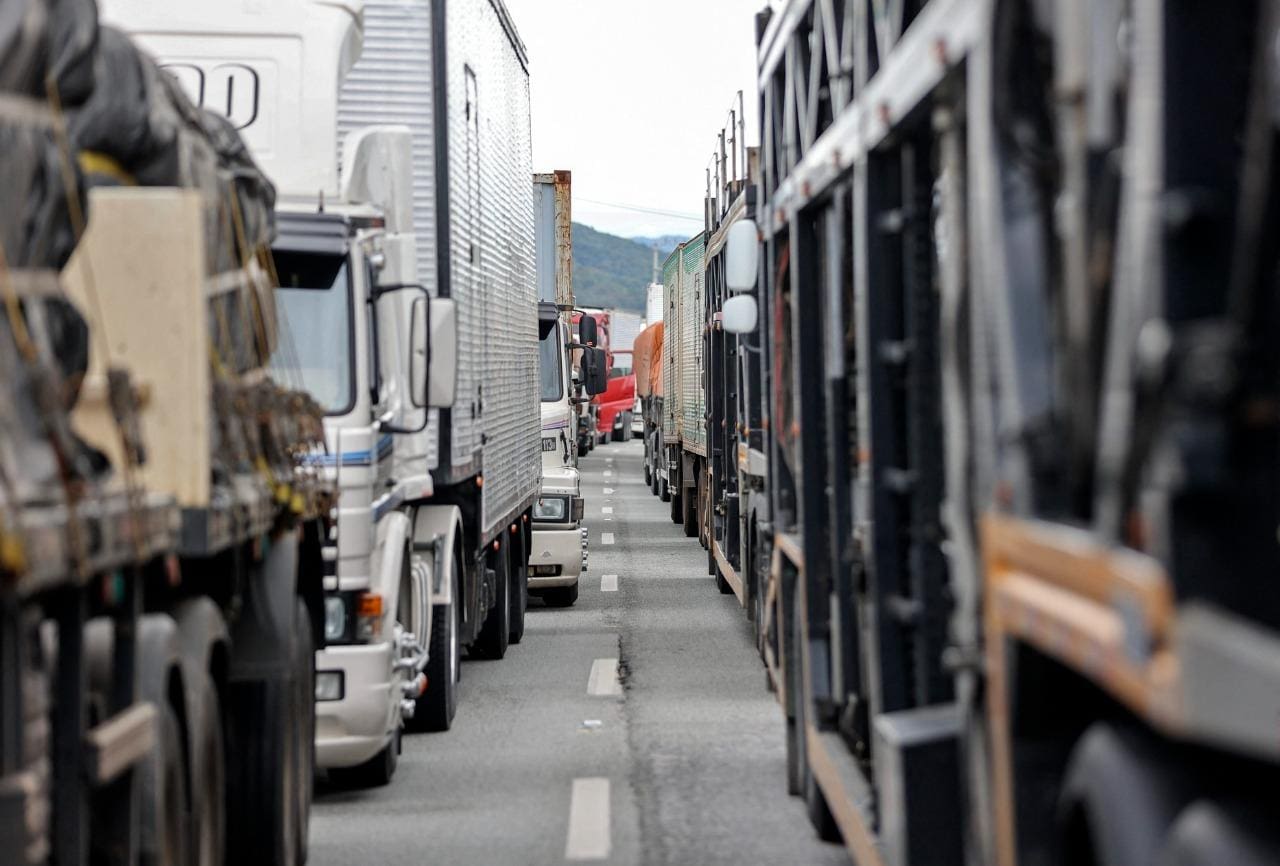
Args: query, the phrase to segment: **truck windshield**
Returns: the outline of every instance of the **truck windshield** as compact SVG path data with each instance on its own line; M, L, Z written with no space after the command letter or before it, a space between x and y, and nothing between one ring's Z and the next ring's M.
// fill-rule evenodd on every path
M274 260L280 283L276 295L280 321L280 335L271 366L285 382L301 377L301 383L327 414L336 415L349 412L354 403L353 342L352 317L348 262L345 256L309 253L298 253L276 250Z
M540 356L539 360L541 401L546 402L554 402L560 400L563 394L562 375L563 365L559 326L551 329L540 342Z

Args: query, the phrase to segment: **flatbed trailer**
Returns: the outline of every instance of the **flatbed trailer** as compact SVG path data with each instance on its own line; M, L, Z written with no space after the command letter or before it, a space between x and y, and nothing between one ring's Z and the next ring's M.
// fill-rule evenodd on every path
M882 3L793 1L758 17L760 168L755 211L762 244L757 286L762 324L771 538L764 632L767 656L786 716L788 781L824 837L843 840L857 864L1261 864L1276 860L1280 595L1276 587L1280 414L1256 409L1277 404L1275 288L1280 207L1276 42L1280 8L1272 1L1217 7L1160 0L1064 3L976 0Z

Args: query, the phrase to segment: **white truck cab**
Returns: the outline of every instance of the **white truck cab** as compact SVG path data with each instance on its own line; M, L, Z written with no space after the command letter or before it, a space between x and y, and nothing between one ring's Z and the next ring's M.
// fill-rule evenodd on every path
M433 618L452 626L457 621L433 609L451 603L451 585L440 585L442 540L458 523L457 507L433 505L431 409L452 406L456 379L456 325L452 300L433 298L414 281L417 268L412 216L411 135L403 126L365 127L346 136L338 169L338 101L341 82L361 53L361 3L289 0L230 9L182 0L164 5L141 0L108 0L108 17L130 31L177 76L197 103L227 112L280 192L272 257L279 282L276 300L281 334L278 361L324 407L327 454L317 459L337 486L335 534L325 549L324 648L316 651L316 764L339 783L386 784L395 771L403 722L438 696L426 696L429 672L441 681L457 671L458 657L428 659Z
M531 596L539 596L550 606L563 607L572 605L577 599L580 574L587 569L587 531L582 526L583 506L577 457L574 424L575 411L568 345L569 330L565 318L554 304L542 301L539 305L540 344L540 386L542 438L542 477L540 495L533 514L533 530L529 566L529 591Z

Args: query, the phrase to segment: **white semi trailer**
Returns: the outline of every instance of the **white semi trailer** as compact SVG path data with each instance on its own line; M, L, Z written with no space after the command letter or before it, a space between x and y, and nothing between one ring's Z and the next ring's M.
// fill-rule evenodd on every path
M435 601L429 620L402 633L430 640L426 692L416 700L415 725L446 730L455 714L461 653L500 658L523 633L532 514L540 477L536 323L527 74L523 47L501 3L462 0L446 3L283 3L239 16L187 2L160 7L137 0L122 0L110 6L205 104L223 109L289 195L281 207L282 238L304 247L328 220L346 219L346 239L330 226L332 244L344 247L347 278L378 302L365 330L354 315L348 325L353 399L368 405L336 407L366 427L329 443L336 460L368 463L350 474L360 496L342 505L326 605L350 627L374 610L360 607L380 573L389 582L401 555L409 587L415 573L430 571ZM456 329L455 355L443 364L438 339L431 340L429 365L421 335L446 317L435 313L446 298ZM357 678L391 700L416 677L411 666L402 681L384 678L385 657ZM432 399L411 382L415 369L430 378L448 367L456 401ZM366 778L376 782L391 764L395 714L387 716L388 733ZM395 334L409 380L395 376L385 355ZM321 676L321 697L346 696L352 685ZM387 511L403 514L399 530L379 527ZM409 657L391 661L406 666L417 658L412 640L402 635ZM394 611L388 592L379 615L391 624ZM356 754L335 746L334 767ZM326 719L322 712L319 744L326 761ZM362 146L378 157L370 163L354 150ZM361 646L359 631L338 638ZM404 552L382 553L407 539ZM344 491L349 470L338 468ZM339 742L355 734L335 729Z

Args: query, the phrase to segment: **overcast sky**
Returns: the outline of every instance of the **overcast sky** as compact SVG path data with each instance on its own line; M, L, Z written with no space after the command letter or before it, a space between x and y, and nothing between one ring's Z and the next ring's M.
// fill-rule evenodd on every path
M753 86L755 62L754 14L767 5L765 0L505 0L529 53L532 94L533 164L536 172L565 169L573 171L573 218L604 231L627 236L670 234L689 236L701 230L706 167L738 90L745 91L748 144L756 144ZM600 202L686 215L689 219L606 206Z

